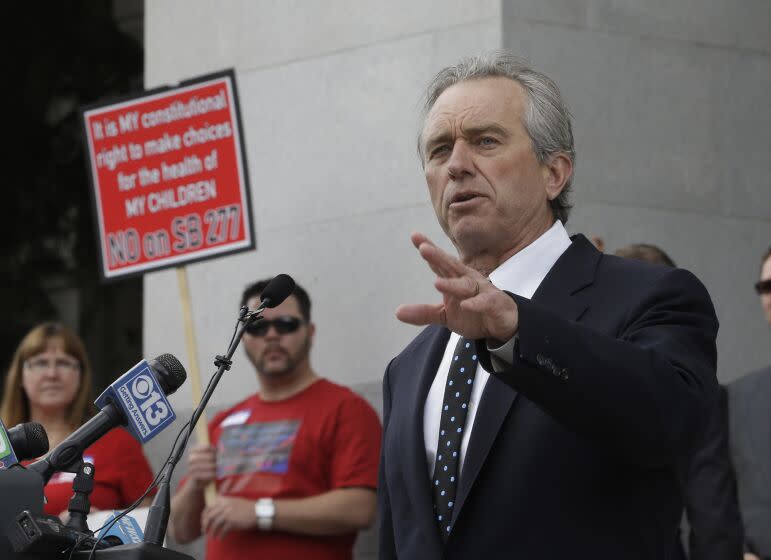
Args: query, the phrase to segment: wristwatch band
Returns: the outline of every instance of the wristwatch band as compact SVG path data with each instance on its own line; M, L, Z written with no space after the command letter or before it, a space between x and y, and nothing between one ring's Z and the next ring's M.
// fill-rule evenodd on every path
M275 505L272 498L260 498L255 504L255 516L256 516L259 529L267 531L272 528L275 516Z

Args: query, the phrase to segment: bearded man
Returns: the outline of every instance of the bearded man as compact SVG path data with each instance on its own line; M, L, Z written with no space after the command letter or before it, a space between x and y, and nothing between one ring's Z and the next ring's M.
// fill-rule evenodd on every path
M316 329L310 317L311 303L306 291L297 284L293 293L277 307L265 309L262 320L247 327L242 342L255 371L260 390L216 416L209 425L211 445L199 445L190 450L187 474L172 503L170 530L176 542L186 543L204 534L208 537L206 558L217 560L261 557L275 559L351 559L356 532L372 525L375 513L377 473L381 427L375 411L356 393L319 376L310 365L310 351ZM240 304L255 309L269 280L259 281L246 288ZM214 503L205 504L204 487L215 481L218 495Z

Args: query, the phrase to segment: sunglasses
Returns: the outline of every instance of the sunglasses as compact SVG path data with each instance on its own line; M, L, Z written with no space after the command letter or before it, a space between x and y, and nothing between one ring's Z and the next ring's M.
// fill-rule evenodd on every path
M298 318L290 316L281 316L271 320L263 319L245 326L245 332L253 336L261 337L266 335L271 326L280 334L288 334L297 331L304 321Z
M760 281L755 284L755 289L758 294L767 294L771 293L771 279L770 279Z

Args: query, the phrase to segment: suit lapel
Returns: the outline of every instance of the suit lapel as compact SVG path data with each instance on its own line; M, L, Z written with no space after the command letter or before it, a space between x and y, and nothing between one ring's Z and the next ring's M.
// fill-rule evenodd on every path
M456 505L453 510L452 523L454 523L484 462L517 395L515 390L501 381L496 376L490 375L480 400L465 457L456 497Z
M415 381L408 401L404 404L408 417L407 433L402 432L406 439L402 443L401 447L404 453L405 483L415 510L415 517L421 525L422 530L430 539L429 546L433 548L440 554L443 547L437 526L434 520L433 501L430 485L424 438L423 423L425 403L429 391L444 353L450 333L447 329L430 326L423 347L418 347L414 353L415 359L414 369ZM425 558L432 558L431 554L426 554Z
M563 253L538 287L532 299L541 305L555 312L566 319L574 321L578 320L589 307L588 302L581 296L580 291L594 282L596 269L602 254L581 234L571 237L572 242L569 248Z
M585 313L589 305L579 292L594 282L595 273L601 254L584 236L579 234L573 237L570 247L562 254L541 283L533 296L533 300L557 313L564 318L575 321ZM465 458L454 509L452 522L454 523L462 507L517 396L517 392L494 375L490 375L480 401ZM438 365L438 361L434 367L434 374ZM426 394L422 395L424 402Z

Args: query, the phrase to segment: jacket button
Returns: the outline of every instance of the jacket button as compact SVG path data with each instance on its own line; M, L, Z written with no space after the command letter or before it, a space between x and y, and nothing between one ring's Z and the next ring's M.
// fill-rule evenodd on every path
M546 362L545 357L540 353L538 353L536 357L536 361L539 367L540 366L544 366L544 365Z
M564 381L568 380L569 376L568 377L568 372L566 368L563 368L560 373L560 376L563 381Z

